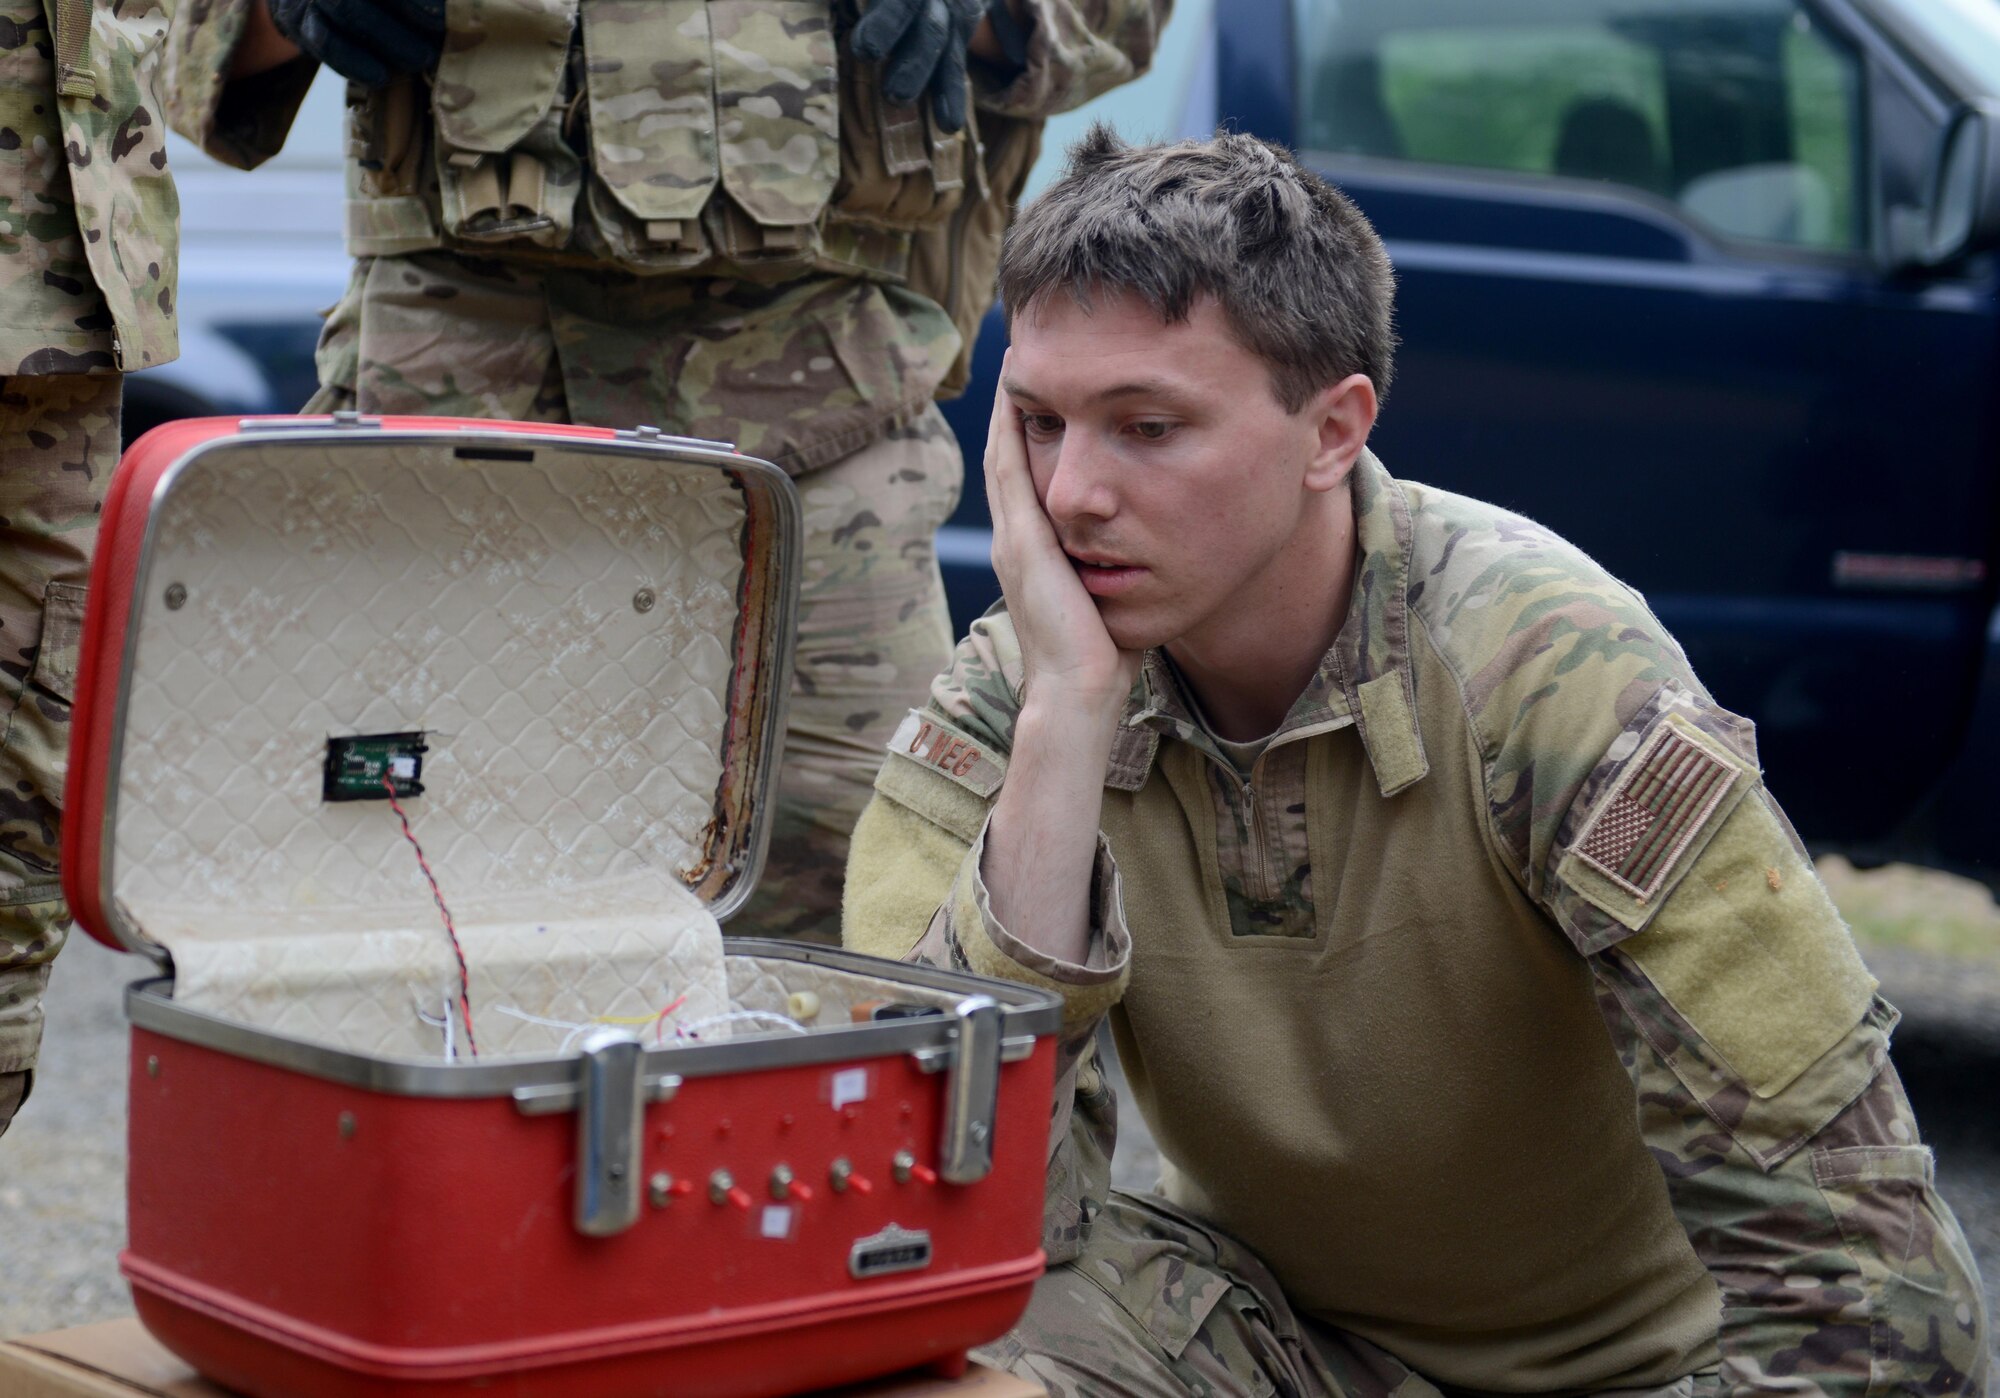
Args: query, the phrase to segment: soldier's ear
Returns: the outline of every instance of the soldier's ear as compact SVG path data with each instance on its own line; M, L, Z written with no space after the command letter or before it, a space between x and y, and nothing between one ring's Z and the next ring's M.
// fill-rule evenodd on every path
M1344 486L1370 435L1379 409L1374 385L1367 375L1356 373L1315 393L1301 411L1316 436L1316 446L1303 481L1307 489L1326 492Z

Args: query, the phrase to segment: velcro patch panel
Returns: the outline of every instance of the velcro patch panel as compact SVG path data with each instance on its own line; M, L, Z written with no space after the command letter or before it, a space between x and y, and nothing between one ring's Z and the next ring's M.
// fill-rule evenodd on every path
M1000 787L1005 775L1005 759L956 729L932 713L913 709L904 719L889 742L889 751L945 776L985 800Z

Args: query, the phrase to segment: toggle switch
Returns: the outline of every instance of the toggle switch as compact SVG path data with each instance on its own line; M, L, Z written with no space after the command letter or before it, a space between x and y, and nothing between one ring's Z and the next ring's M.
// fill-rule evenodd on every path
M798 1180L789 1166L782 1163L773 1168L769 1182L769 1189L772 1199L779 1200L796 1199L803 1202L809 1202L815 1193L811 1187Z
M664 1170L653 1174L648 1181L648 1199L654 1208L666 1208L673 1199L686 1196L693 1191L695 1185L691 1181L676 1177Z
M748 1192L736 1186L730 1172L725 1169L717 1169L711 1175L709 1181L709 1196L712 1202L718 1206L726 1204L746 1212L751 1208L752 1200Z
M831 1189L836 1193L844 1193L850 1190L865 1196L871 1194L873 1189L872 1181L856 1172L848 1159L841 1157L833 1161L829 1169L829 1181Z
M909 1150L900 1150L892 1158L892 1172L898 1183L906 1183L913 1179L927 1185L936 1183L938 1176L936 1171L917 1162Z

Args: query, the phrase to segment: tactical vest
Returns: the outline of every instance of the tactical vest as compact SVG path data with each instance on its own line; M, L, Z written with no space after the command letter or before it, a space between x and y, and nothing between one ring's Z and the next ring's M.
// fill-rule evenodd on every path
M376 91L351 87L348 248L356 256L396 255L435 249L564 265L611 266L636 274L724 276L774 282L817 271L909 283L950 311L967 339L990 300L1000 235L1038 147L1040 123L985 115L986 131L940 132L926 102L895 108L881 101L874 66L853 58L845 40L855 16L850 0L449 0L449 37L433 79L411 75Z

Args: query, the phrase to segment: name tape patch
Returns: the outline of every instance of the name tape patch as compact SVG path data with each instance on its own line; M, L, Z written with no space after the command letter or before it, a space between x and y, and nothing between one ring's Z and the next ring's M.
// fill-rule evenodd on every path
M973 740L939 721L936 717L913 709L905 718L889 742L889 751L942 774L983 798L990 797L1004 779L1005 765Z
M1602 803L1573 846L1574 855L1642 903L1654 897L1680 858L1742 772L1664 721L1630 762L1610 797Z

